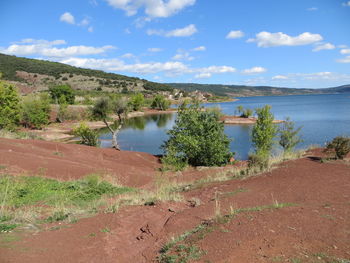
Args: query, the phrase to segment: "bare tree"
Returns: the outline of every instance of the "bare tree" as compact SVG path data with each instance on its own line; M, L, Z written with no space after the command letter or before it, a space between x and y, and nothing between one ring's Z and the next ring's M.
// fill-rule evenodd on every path
M117 135L124 123L124 121L128 111L128 104L126 98L120 98L113 100L106 98L100 98L95 104L92 109L92 114L95 119L102 120L105 124L112 134L112 145L116 150L120 150L117 139ZM117 115L117 120L115 120L113 126L108 123L108 116L113 113Z

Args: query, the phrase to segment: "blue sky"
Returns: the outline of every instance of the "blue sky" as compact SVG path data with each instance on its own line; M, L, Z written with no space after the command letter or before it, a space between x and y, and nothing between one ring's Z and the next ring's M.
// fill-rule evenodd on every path
M159 82L183 82L229 84L262 85L303 88L318 88L336 86L350 83L350 1L346 0L222 0L218 1L208 0L64 0L57 1L37 0L20 1L0 1L0 52L12 55L56 61L82 67L97 69L146 79Z

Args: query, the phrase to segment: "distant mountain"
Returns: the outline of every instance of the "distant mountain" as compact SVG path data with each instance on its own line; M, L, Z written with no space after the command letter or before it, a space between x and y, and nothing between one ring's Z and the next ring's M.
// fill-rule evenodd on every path
M350 84L346 84L348 85L344 85L336 87L323 89L321 90L327 93L350 93Z

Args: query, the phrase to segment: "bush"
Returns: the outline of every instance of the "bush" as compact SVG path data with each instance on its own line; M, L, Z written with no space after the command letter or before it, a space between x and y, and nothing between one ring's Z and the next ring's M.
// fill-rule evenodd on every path
M21 105L22 111L21 122L25 127L35 129L40 129L49 123L50 107L49 99L47 94L41 94L40 97L32 95L25 97Z
M20 118L20 108L19 103L20 99L17 91L15 87L14 86L2 81L0 81L0 129L3 129L14 130L17 125L19 124Z
M142 93L138 93L134 95L131 98L130 102L129 102L131 107L134 111L138 111L141 110L141 109L144 104L144 95Z
M279 143L283 148L285 152L290 152L294 149L296 145L303 141L299 136L298 134L300 131L302 127L300 127L296 129L294 127L294 122L291 121L289 117L286 118L286 119L279 128L279 130L280 138Z
M163 110L161 111L167 110L170 106L170 101L166 99L165 98L163 95L159 95L159 94L155 96L151 104L151 108L154 109Z
M60 99L62 100L64 98L67 104L74 104L75 98L74 90L68 85L58 85L60 86L50 87L49 89L50 95L54 103L58 104Z
M255 154L269 158L272 147L274 143L274 139L277 134L277 127L273 123L274 117L272 113L270 112L271 106L267 105L262 108L256 109L256 113L258 118L253 128L252 133L252 142L255 149Z
M91 146L95 146L95 147L99 145L98 134L87 126L86 124L82 123L81 124L73 129L73 134L76 136L80 137L80 143L86 145Z
M344 158L350 151L350 139L349 137L337 136L339 137L335 137L332 141L327 143L326 148L327 151L332 150L336 151L335 152L335 158L338 159L344 159Z
M224 125L219 120L218 114L214 111L206 111L197 104L194 104L188 107L184 105L180 107L173 129L168 131L169 139L161 146L165 151L166 155L163 159L163 162L180 167L188 163L189 164L195 166L219 166L227 164L233 155L230 151L230 141L224 133Z

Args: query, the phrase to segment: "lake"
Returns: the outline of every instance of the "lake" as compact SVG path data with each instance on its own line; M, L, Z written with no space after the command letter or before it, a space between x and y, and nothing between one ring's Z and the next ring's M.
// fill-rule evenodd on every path
M287 96L240 97L236 102L203 104L207 107L220 107L223 113L231 115L235 114L235 110L238 105L253 109L268 104L272 106L272 111L276 119L285 119L288 115L295 123L296 127L303 127L300 133L304 142L299 145L298 148L305 148L311 145L316 145L323 146L326 142L339 135L343 135L350 136L350 93L346 94L299 95ZM176 114L160 114L130 119L119 133L118 138L121 149L126 150L148 152L154 154L161 154L162 150L158 147L167 139L166 131L174 125ZM247 159L248 155L251 150L251 143L250 136L252 125L225 125L225 133L232 139L231 146L231 150L236 153L236 159ZM100 136L102 147L111 147L111 135L105 129Z

